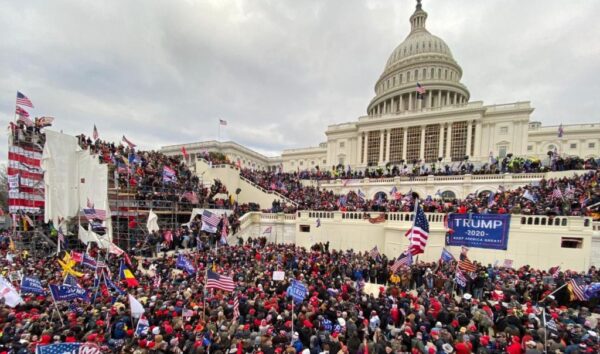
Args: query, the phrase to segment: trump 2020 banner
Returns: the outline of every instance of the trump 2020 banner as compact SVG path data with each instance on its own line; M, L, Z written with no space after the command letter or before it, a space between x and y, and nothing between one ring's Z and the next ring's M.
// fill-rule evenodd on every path
M510 215L506 214L450 214L448 220L448 226L452 231L446 234L446 245L453 246L462 246L478 248L505 250L507 249L508 236L510 224Z

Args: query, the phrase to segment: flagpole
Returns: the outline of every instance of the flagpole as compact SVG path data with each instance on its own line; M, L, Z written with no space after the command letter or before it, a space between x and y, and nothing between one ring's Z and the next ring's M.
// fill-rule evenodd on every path
M544 327L544 353L547 353L547 333L548 329L547 327L546 320L545 307L542 307L542 311Z
M550 293L540 300L540 302L542 302L548 297L552 295L561 289L568 285L568 282L565 282L565 283Z
M52 297L55 308L61 322L61 325L64 326L64 323L59 309L58 308L56 301L54 297L54 295L51 289L50 288L51 297Z

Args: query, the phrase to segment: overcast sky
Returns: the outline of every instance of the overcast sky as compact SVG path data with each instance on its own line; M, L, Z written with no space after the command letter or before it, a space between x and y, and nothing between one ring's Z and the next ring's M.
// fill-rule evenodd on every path
M0 0L0 116L5 127L13 117L16 90L27 94L36 107L29 113L56 117L55 128L71 134L91 133L95 122L103 139L119 140L123 134L144 149L217 138L218 118L228 120L228 126L221 129L221 140L232 140L272 156L283 149L314 146L326 139L324 132L329 124L352 121L365 114L368 102L374 96L373 87L393 49L404 40L410 30L409 18L415 8L414 0L328 1L289 0L135 1L46 1ZM485 104L531 101L535 109L532 119L551 125L600 121L600 41L600 1L509 0L485 1L423 0L423 9L428 12L427 30L445 40L464 73L462 81L470 90L472 101L483 100ZM1 160L6 160L6 144L0 144Z

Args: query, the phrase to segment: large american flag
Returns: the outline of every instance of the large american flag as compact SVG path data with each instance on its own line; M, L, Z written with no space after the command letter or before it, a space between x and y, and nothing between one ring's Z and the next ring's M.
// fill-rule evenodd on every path
M465 256L463 259L459 260L458 264L458 268L467 272L475 272L477 269L476 265Z
M420 85L420 83L415 84L417 85L416 91L421 95L425 94L426 92L426 91L423 86Z
M34 108L34 107L31 101L28 97L21 93L22 92L17 91L16 102L17 105L20 105L29 107Z
M219 216L207 210L204 210L202 214L202 221L209 225L213 227L217 227L221 219Z
M413 256L424 252L425 247L426 247L429 234L429 224L423 209L417 204L417 207L415 219L413 226L406 232L405 236L409 237L410 243L409 249Z
M396 273L398 269L402 266L408 266L412 265L412 256L411 252L407 250L407 251L403 252L396 260L390 268L392 272L392 273Z
M235 288L235 284L232 277L227 276L214 272L210 270L207 270L207 277L206 288L215 288L219 289L232 292Z

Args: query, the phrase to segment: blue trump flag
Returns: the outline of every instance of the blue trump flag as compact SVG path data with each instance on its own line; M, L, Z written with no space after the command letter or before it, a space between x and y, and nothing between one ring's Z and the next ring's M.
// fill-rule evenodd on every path
M52 295L55 301L68 301L76 299L81 299L89 302L90 298L87 290L82 288L69 285L62 284L60 285L50 285L49 287Z
M41 346L37 346L36 350L36 354L53 354L74 353L78 353L82 343L61 343L59 344L52 344Z
M448 226L455 232L446 234L446 245L453 246L462 246L474 248L480 248L506 250L507 246L510 226L510 215L506 214L450 214L448 218Z
M443 248L441 256L441 260L444 262L449 262L455 259L454 258L454 257L447 249Z
M306 296L308 292L306 286L302 283L297 281L293 281L293 283L289 286L287 290L288 296L292 297L294 301L298 303L303 301Z
M180 254L177 259L176 263L176 267L184 270L190 275L192 275L196 273L196 269L195 268L190 261L181 254Z
M24 293L32 293L37 295L41 295L45 294L45 290L43 287L39 278L32 276L24 276L21 283L21 292Z

